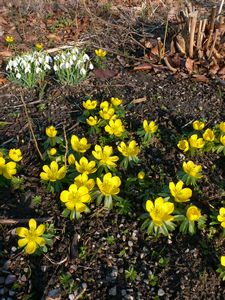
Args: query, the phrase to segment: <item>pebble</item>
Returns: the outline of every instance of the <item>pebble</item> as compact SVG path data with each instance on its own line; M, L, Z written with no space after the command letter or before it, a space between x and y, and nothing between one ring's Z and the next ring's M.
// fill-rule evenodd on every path
M16 292L11 290L9 292L9 296L14 296Z
M17 279L15 275L11 274L10 274L6 277L5 281L5 285L9 285L14 283L16 280Z
M24 268L24 272L27 273L29 270L29 268Z
M68 296L69 300L74 300L75 299L75 295L73 294L69 294L69 298Z
M112 287L109 291L109 296L116 296L117 294L117 287L116 286Z
M48 292L48 296L54 298L55 297L61 293L61 289L59 288L51 290Z
M41 266L41 270L42 272L46 272L47 268L47 266L43 265L45 266Z
M25 275L22 275L21 280L22 282L26 282L27 280L27 279Z
M18 249L14 246L11 248L12 252L16 252L17 250Z
M165 291L163 289L159 289L158 292L158 296L164 296L165 295Z
M133 247L133 242L132 241L128 241L128 245L129 247Z
M0 295L4 295L5 293L5 288L1 288L0 291Z
M125 296L127 293L125 289L122 289L121 292L122 296Z
M82 287L85 291L87 288L87 284L86 283L82 283Z
M0 284L3 284L5 280L5 278L4 277L0 277Z
M137 235L138 231L136 230L134 230L131 237L134 241L137 241L138 240Z

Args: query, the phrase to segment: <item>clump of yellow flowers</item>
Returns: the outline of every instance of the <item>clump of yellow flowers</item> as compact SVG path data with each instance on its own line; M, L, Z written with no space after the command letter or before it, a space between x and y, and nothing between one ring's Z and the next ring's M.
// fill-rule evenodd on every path
M4 186L8 184L13 178L17 173L17 163L19 163L22 159L22 153L20 149L13 148L8 151L8 152L4 149L3 148L0 152L0 186Z

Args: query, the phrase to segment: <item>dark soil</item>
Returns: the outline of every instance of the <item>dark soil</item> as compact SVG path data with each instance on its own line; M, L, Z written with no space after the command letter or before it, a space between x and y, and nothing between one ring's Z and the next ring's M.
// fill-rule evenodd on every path
M132 170L132 175L136 177L139 170L144 168L151 184L151 194L156 195L170 180L176 180L176 174L183 160L183 156L176 146L181 134L192 131L191 124L195 119L205 119L209 127L225 119L225 89L212 80L209 84L195 82L186 74L173 75L166 71L156 73L134 72L130 60L127 67L121 66L115 55L111 55L108 65L119 73L113 78L102 81L91 74L89 78L76 87L61 86L49 80L44 95L40 98L38 89L30 91L14 86L10 83L1 87L0 120L10 124L0 128L0 146L7 148L20 147L24 153L20 173L24 181L23 190L2 189L0 195L1 220L21 219L38 218L51 218L57 230L53 245L48 254L40 257L28 257L21 254L21 250L17 248L17 239L14 225L0 225L0 299L50 299L138 299L142 300L155 299L224 299L225 284L218 277L216 270L218 266L218 257L225 254L225 246L218 233L211 239L207 230L192 237L182 235L175 231L170 239L163 237L156 239L149 237L141 229L140 215L144 212L143 202L135 189L131 201L132 211L126 215L120 215L115 209L109 212L92 205L90 214L83 216L80 222L67 220L61 216L62 208L57 194L51 195L40 182L39 177L43 163L39 159L29 128L21 97L25 100L39 146L44 140L44 132L47 125L54 124L61 135L64 124L68 136L83 131L83 126L77 121L82 112L82 101L90 97L99 101L116 97L123 98L127 116L127 127L132 131L136 130L144 119L156 120L159 125L159 138L155 139L151 148L142 153L142 166ZM199 190L194 196L194 200L198 205L209 213L209 204L211 200L216 208L223 199L220 192L225 190L224 171L224 159L215 154L205 154L195 159L204 166L204 177ZM137 274L134 281L125 278L125 273L132 265ZM34 196L41 196L41 205L34 202ZM138 99L143 99L137 105L132 102Z

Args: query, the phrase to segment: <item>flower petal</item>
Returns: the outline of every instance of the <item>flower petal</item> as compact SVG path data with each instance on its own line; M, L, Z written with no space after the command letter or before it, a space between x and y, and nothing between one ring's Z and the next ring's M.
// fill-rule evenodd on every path
M29 226L31 230L36 230L37 226L36 220L32 218L32 219L29 220Z
M36 251L37 247L37 244L33 241L32 241L28 243L25 249L25 252L28 254L32 254Z
M20 237L26 237L28 234L28 229L24 227L20 227L16 228L16 234Z
M40 224L37 228L35 232L38 236L44 235L43 234L45 230L45 225L44 224Z
M29 241L27 238L22 238L24 239L19 239L18 242L18 246L21 248L25 246Z

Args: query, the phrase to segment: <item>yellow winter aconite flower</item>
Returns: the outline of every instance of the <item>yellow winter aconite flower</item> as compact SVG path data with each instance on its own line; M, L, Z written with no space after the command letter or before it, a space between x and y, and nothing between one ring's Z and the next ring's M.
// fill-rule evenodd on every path
M221 261L221 265L225 267L225 256L221 256L220 263Z
M104 176L102 181L98 178L97 177L96 182L101 193L105 196L110 196L117 195L120 191L119 186L120 188L121 182L121 181L119 177L117 176L112 176L112 174L110 173L106 173Z
M136 142L137 141L132 140L132 142L131 140L127 146L124 142L121 142L119 146L117 147L119 151L120 152L121 152L123 156L133 158L131 157L135 157L139 154L140 150Z
M95 168L96 164L96 163L97 162L93 161L88 162L87 158L83 157L82 157L79 162L75 161L76 169L79 173L82 173L91 174L96 172L97 168Z
M99 111L99 114L102 119L106 120L110 120L114 115L115 110L113 108L109 107L110 108L105 107Z
M10 44L14 42L14 40L13 36L8 35L8 36L5 37L5 41Z
M201 212L199 208L193 205L194 206L191 206L187 209L186 216L189 221L198 221L201 217Z
M107 109L107 111L110 107L111 109L111 106L109 102L107 101L103 101L102 103L101 101L100 108L100 109L104 110L102 109Z
M102 58L106 56L107 53L108 52L102 49L96 49L95 52L96 56L101 57L102 57Z
M137 179L143 180L145 177L145 172L143 171L141 171L139 172L137 177L139 178Z
M220 207L219 214L217 217L217 219L220 223L221 221L221 225L224 229L225 227L225 209L223 206L221 209Z
M104 166L112 167L116 167L116 163L115 162L119 160L119 157L117 156L111 156L113 153L113 148L110 146L104 146L103 149L100 145L96 145L94 151L92 151L92 155L98 160L99 160L100 164Z
M112 118L109 122L109 124L105 126L105 131L109 133L111 135L115 135L116 137L120 137L125 130L124 126L123 125L121 120L120 119L112 120Z
M49 154L53 156L54 156L57 152L56 148L52 148L49 150Z
M60 180L64 178L66 174L66 167L64 166L59 169L58 163L56 161L52 161L49 168L48 164L43 166L43 171L45 172L41 172L40 176L42 180L47 181L56 182L54 181Z
M143 128L146 133L153 134L157 131L158 127L158 125L156 125L154 121L152 121L148 123L147 119L146 121L145 119L143 122Z
M30 219L29 222L29 229L28 229L24 227L20 227L16 228L16 234L22 238L18 240L18 246L21 248L25 246L25 252L28 254L33 254L39 246L41 247L45 245L45 239L41 236L44 234L45 228L45 224L40 224L37 228L37 224L35 219Z
M121 99L112 97L111 99L111 103L115 106L119 106L122 102L122 100Z
M192 161L188 161L187 163L185 162L183 162L183 168L184 172L193 177L198 179L202 178L202 173L201 175L202 167L203 166L197 165Z
M5 163L5 159L2 157L0 157L0 175L2 175L7 179L12 179L13 175L15 175L17 171L16 168L16 164L15 162L11 162Z
M57 131L54 126L50 125L52 126L47 127L46 130L46 135L51 138L53 138L57 135Z
M88 188L84 186L79 187L75 184L73 184L69 186L69 190L65 190L61 192L60 196L60 200L64 203L67 208L68 209L72 211L73 210L74 210L80 213L84 212L87 208L86 203L90 202L91 198Z
M224 133L225 133L225 122L221 122L219 125L219 129Z
M75 165L75 158L73 154L70 154L68 157L68 161L69 165Z
M9 152L9 158L14 161L17 162L21 161L22 159L22 153L20 149L10 149Z
M97 105L97 101L95 100L89 100L91 99L88 100L83 102L83 107L87 110L91 110L95 109Z
M179 149L183 151L183 152L187 152L189 149L189 145L188 141L184 139L185 140L180 140L177 145Z
M41 43L37 43L36 42L35 47L37 51L41 51L43 48L43 44Z
M169 189L171 194L175 199L175 201L180 202L185 202L189 201L192 195L192 190L189 188L183 188L184 183L181 181L179 181L176 185L172 182L169 183Z
M225 135L223 135L220 137L220 141L223 145L224 147L225 145Z
M96 126L94 125L98 124L99 120L98 120L97 116L92 117L94 116L90 116L90 117L86 119L87 124L91 126Z
M199 130L198 131L203 129L205 127L205 123L197 120L195 121L194 121L192 125L193 125L193 129L195 130Z
M73 135L72 134L71 141L71 145L73 150L77 152L84 153L91 147L91 144L88 144L87 139L83 137L84 138L79 139L77 136Z
M198 135L197 134L193 134L189 139L189 141L190 147L194 148L198 148L199 149L204 147L205 143L206 142L202 139L204 138L198 138Z
M203 132L203 137L205 141L214 141L215 137L213 130L209 129L206 129L204 133Z
M87 174L85 173L78 175L74 180L76 185L77 185L78 188L82 186L83 186L87 187L89 191L92 190L95 185L95 183L94 179L89 179Z
M166 202L164 198L160 197L156 199L155 198L154 204L152 200L147 200L146 205L146 209L149 213L149 214L152 219L153 223L157 226L162 226L164 222L168 221L172 221L174 217L170 214L174 212L174 204L170 202Z

